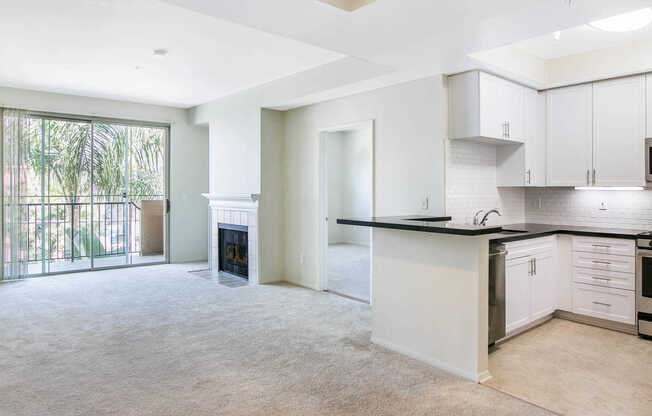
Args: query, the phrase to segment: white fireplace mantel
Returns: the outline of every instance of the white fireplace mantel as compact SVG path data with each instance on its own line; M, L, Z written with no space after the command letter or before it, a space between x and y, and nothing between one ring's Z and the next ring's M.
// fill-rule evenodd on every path
M209 204L212 206L219 206L227 208L241 209L245 209L249 210L258 208L258 202L260 198L260 194L221 194L205 193L201 195L209 200Z
M209 243L209 265L212 271L219 271L219 256L217 255L219 248L219 223L226 224L246 226L248 235L248 244L249 284L254 285L258 284L259 280L259 269L258 264L259 252L258 229L258 207L260 194L215 194L207 193L202 195L209 200L210 216Z

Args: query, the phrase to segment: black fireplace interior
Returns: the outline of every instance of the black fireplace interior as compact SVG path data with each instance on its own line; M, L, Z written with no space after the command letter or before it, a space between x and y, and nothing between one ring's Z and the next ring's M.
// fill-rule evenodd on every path
M240 226L223 224L219 224L219 270L240 276L248 279L248 234L246 226Z

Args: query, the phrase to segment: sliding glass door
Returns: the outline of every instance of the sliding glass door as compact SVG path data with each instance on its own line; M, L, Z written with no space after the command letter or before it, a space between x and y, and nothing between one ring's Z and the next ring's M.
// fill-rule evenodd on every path
M166 262L167 245L166 172L166 146L169 128L163 127L35 115L24 112L4 110L3 122L3 280L43 274L139 264Z

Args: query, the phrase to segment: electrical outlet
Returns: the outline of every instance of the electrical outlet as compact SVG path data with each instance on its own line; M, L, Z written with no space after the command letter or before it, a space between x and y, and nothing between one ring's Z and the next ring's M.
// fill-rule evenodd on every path
M422 200L421 205L422 210L428 210L429 208L429 195L425 195Z
M300 264L303 265L305 264L305 256L303 252L301 252L299 258Z
M600 203L600 207L599 209L604 211L608 210L607 205L608 204L604 201Z
M538 203L537 201L538 209L542 209L542 198L538 198Z

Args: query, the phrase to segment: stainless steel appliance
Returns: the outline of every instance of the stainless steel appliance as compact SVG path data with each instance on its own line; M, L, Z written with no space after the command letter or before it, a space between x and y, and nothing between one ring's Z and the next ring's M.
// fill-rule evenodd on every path
M636 281L636 304L637 310L638 332L640 336L652 337L652 232L647 232L639 235L637 239L637 258Z
M648 186L652 186L652 138L647 138L645 141L645 145L646 173L645 171L646 181Z
M492 243L489 249L489 296L488 325L488 345L492 345L497 341L505 337L506 333L505 291L505 263L507 252L505 244Z

